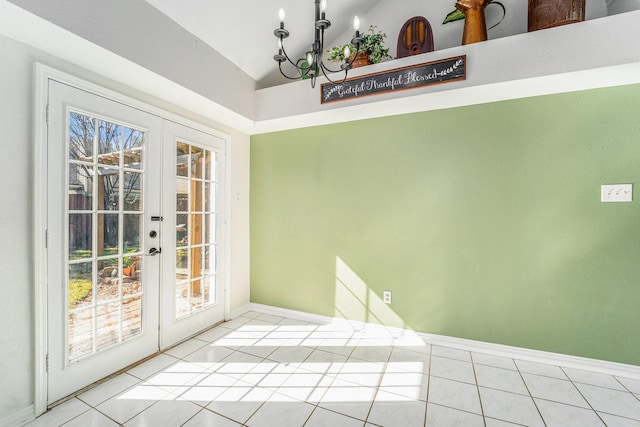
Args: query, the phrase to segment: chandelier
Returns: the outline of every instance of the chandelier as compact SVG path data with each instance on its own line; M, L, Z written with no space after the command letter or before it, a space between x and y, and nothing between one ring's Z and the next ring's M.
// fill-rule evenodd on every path
M284 28L285 11L281 8L279 12L280 26L274 30L274 34L278 40L278 54L274 55L274 59L278 64L279 70L282 75L288 79L292 80L307 79L311 79L311 86L315 87L316 79L321 73L333 84L345 82L348 71L352 66L364 40L360 35L360 23L357 16L354 18L353 25L355 32L355 36L351 41L351 45L355 46L356 52L351 52L349 46L345 47L344 52L345 61L340 66L340 70L335 70L326 66L323 61L324 37L324 31L330 27L331 23L326 17L327 0L315 0L315 38L311 47L311 50L306 53L306 57L295 61L290 58L286 52L284 45L284 39L289 37L289 31ZM287 62L293 66L298 73L294 76L289 76L283 70L283 62ZM339 73L344 71L344 77L339 81L335 81L330 78L328 74Z

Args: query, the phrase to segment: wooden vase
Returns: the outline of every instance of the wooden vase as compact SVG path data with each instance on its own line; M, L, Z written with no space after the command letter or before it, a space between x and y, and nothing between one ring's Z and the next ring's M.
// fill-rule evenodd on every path
M569 24L585 20L585 0L528 0L528 32Z
M489 4L489 0L459 0L455 6L456 8L465 14L465 22L463 31L462 44L464 45L484 41L488 39L484 9Z

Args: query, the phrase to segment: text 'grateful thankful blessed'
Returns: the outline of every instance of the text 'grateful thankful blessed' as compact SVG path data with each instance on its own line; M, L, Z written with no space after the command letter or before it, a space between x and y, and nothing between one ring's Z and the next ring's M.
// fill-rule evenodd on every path
M345 100L363 96L401 90L466 79L466 55L443 60L420 64L349 79L341 83L326 83L321 86L321 102L324 103L341 100Z

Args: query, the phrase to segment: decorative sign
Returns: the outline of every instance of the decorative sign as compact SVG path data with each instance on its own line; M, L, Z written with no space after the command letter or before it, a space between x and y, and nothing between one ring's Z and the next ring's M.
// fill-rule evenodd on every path
M337 84L329 83L321 84L321 103L325 103L356 98L364 96L413 88L466 79L466 55L457 57L395 69L353 78Z

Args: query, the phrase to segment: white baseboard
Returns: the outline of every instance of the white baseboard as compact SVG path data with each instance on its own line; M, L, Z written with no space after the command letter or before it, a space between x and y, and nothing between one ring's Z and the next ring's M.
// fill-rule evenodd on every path
M6 416L0 420L0 427L11 427L20 426L32 421L35 419L35 410L34 405L30 405L30 406Z
M229 312L225 321L231 320L242 315L251 310L251 305L252 304L248 303L244 305Z
M250 310L268 314L290 318L303 321L319 323L327 323L344 322L344 319L339 319L326 316L308 313L294 310L265 305L262 304L250 303L249 308Z
M535 350L517 347L427 333L412 331L424 339L426 343L514 359L583 370L640 380L640 366L626 364L544 351ZM351 321L271 306L251 303L237 311L235 318L251 310L263 313L317 323L326 323L347 322L358 329L368 325L362 322ZM387 328L393 330L398 328Z

